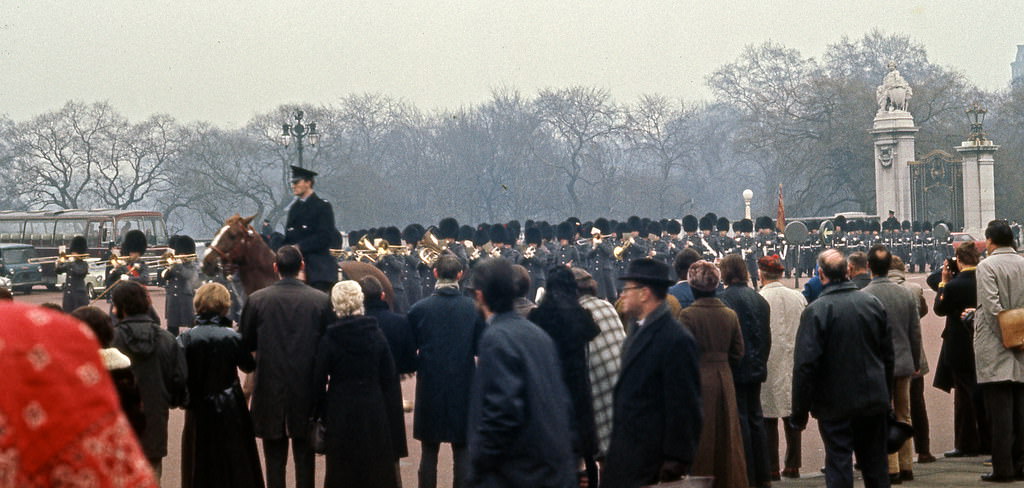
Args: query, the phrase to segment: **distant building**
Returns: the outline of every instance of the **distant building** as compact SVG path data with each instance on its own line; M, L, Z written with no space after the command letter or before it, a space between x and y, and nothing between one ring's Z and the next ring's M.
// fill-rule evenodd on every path
M1016 81L1016 80L1024 78L1024 45L1018 45L1017 47L1018 49L1015 61L1011 63L1012 76L1011 81Z

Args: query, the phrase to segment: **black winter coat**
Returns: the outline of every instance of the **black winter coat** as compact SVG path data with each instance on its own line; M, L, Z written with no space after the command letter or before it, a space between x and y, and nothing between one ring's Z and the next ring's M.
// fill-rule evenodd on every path
M66 279L63 286L63 292L62 307L65 313L69 313L82 306L89 305L90 300L85 282L85 279L89 271L89 264L82 260L77 259L55 265L55 273L59 274L66 273Z
M796 340L793 376L793 417L798 419L810 412L818 419L831 420L884 413L889 409L890 401L889 386L893 378L894 358L893 346L884 308L879 299L857 289L855 283L849 281L826 286L819 297L808 305L802 313Z
M771 347L770 312L770 306L765 298L744 283L729 286L718 294L722 302L736 313L739 319L744 342L744 354L738 366L733 369L734 380L736 384L742 384L763 383L767 377L767 362Z
M935 315L947 317L942 335L943 340L932 385L947 392L954 387L954 377L964 378L971 383L976 382L975 358L973 343L974 328L973 323L961 321L961 314L967 308L975 308L977 304L977 288L975 270L967 270L960 273L937 291L934 304Z
M692 466L702 427L701 392L697 344L691 333L671 317L667 306L663 305L649 315L646 325L635 328L623 344L621 370L614 390L613 411L614 422L601 485L608 488L632 488L657 483L661 465L668 460L677 461L688 467Z
M422 300L413 306L408 315L409 324L413 328L418 348L416 394L414 417L414 438L426 442L465 443L469 403L469 396L476 367L474 359L479 337L484 328L484 322L471 299L462 295L458 288L449 287L437 290L433 295Z
M250 414L239 382L238 369L250 373L255 367L255 360L242 344L241 335L232 329L230 320L216 316L200 316L194 327L177 338L183 348L189 369L188 388L189 395L182 438L181 480L183 488L224 487L263 487L263 477Z
M246 350L257 353L254 389L251 400L251 408L256 436L267 439L306 438L309 431L309 420L314 405L309 386L316 351L325 327L336 319L328 296L294 278L285 278L250 295L243 309L240 328Z
M493 316L480 341L479 371L474 380L469 425L470 487L492 487L569 488L577 486L570 442L569 416L571 402L561 378L554 343L540 328L511 311Z
M186 380L187 376L187 367L183 351L170 333L161 328L146 315L136 315L123 318L115 325L115 335L112 345L130 358L132 372L136 378L143 405L143 412L145 416L145 430L140 440L143 451L148 459L160 459L167 455L167 434L168 412L170 408L183 406L187 400Z
M386 339L373 318L364 316L343 317L328 328L319 345L312 379L313 385L311 392L317 399L317 416L324 419L326 430L327 461L325 487L330 488L338 487L393 488L399 486L395 461L407 454L401 391L398 378Z
M330 254L331 245L339 245L341 235L337 232L332 205L314 193L304 201L296 199L289 208L286 224L285 244L295 244L301 250L305 264L306 277L308 283L327 282L336 282L338 278L338 268L336 259Z
M416 371L416 344L415 335L406 317L390 311L387 303L379 299L368 299L365 303L366 316L375 318L388 343L398 374L408 374Z
M590 314L575 299L561 304L554 304L555 297L548 295L529 315L529 320L543 329L554 342L559 358L561 376L568 390L572 404L572 415L570 419L570 426L574 436L574 449L581 457L597 454L598 448L587 356L587 345L601 332Z

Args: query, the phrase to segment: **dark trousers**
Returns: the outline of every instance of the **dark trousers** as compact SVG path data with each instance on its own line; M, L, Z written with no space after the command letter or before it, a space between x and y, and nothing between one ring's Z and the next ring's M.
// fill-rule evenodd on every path
M930 449L930 440L928 414L924 397L924 381L923 376L918 376L911 379L910 388L910 406L911 422L914 428L914 446L916 454L931 454Z
M980 384L991 428L992 473L1000 477L1010 477L1021 471L1024 466L1024 383L1006 382Z
M739 414L739 420L747 465L748 479L750 486L760 486L770 482L767 439L760 398L761 383L744 384L736 383L736 398Z
M785 469L799 469L801 466L801 452L802 436L801 431L791 428L788 421L788 418L784 418L782 424L786 442L784 465ZM779 436L778 429L779 419L775 418L764 418L767 441L769 466L772 473L780 473L779 452Z
M421 459L418 474L419 488L437 488L437 468L440 443L421 442ZM451 444L453 457L453 488L462 488L468 473L468 450L465 444Z
M819 430L825 445L826 455L825 477L827 488L853 488L853 470L852 455L856 454L866 488L886 488L890 486L888 458L886 450L887 428L887 412L874 415L831 420L818 420Z
M263 439L263 443L266 467L266 488L286 488L286 469L289 438ZM291 443L293 459L295 470L296 488L314 488L315 457L307 439L303 438L292 438Z
M963 452L973 454L986 454L991 452L990 431L981 391L973 378L954 375L954 447Z

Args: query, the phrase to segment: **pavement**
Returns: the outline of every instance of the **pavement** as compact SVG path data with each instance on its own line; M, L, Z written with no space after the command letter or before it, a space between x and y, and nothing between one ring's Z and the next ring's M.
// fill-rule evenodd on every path
M983 458L969 458L947 459L941 458L941 453L952 449L953 433L952 396L931 386L932 376L927 374L925 396L930 424L930 451L941 459L934 463L914 465L915 481L903 484L913 488L990 485L979 480L980 475L989 472L990 468L982 465ZM825 486L824 478L819 470L824 464L824 448L813 417L802 435L802 478L794 480L787 479L772 483L777 487ZM173 409L170 413L168 455L164 461L164 472L161 485L168 488L180 486L180 474L181 434L184 422L184 411ZM412 438L413 415L409 412L405 416L409 455L401 460L400 467L403 486L411 488L417 486L417 468L420 457L420 443ZM922 321L922 333L926 355L933 372L938 357L944 320L930 312ZM451 451L442 446L438 468L438 488L451 487L452 467ZM60 292L49 292L38 289L30 294L15 294L15 300L33 303L61 302ZM925 297L930 306L935 294L924 284L925 274L910 274L908 279L925 287ZM162 289L150 287L154 308L162 312L164 308L164 293ZM402 382L403 395L406 400L415 400L415 377ZM317 456L317 486L322 486L324 478L324 457ZM804 279L797 283L791 278L783 281L786 286L802 286ZM293 475L289 464L289 486L293 486ZM859 479L854 486L864 486Z

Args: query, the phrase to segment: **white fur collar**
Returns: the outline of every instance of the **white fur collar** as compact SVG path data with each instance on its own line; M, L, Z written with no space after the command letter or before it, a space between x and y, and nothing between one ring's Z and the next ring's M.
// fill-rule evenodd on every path
M109 370L125 369L131 366L131 362L130 358L122 353L117 348L111 348L100 349L100 355L106 369Z

